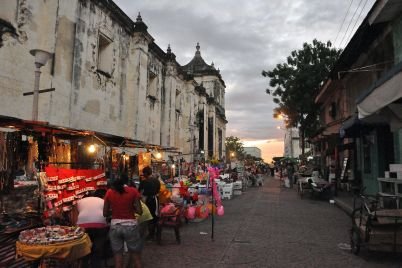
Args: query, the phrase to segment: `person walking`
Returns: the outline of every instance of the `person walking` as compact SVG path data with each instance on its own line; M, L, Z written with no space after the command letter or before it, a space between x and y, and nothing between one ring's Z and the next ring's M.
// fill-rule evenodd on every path
M272 161L269 165L270 175L271 177L275 177L274 176L275 167L273 162Z
M143 248L143 242L141 238L135 214L142 215L142 208L140 202L140 194L137 189L125 185L124 180L120 179L116 179L112 184L112 188L108 190L105 196L104 201L103 216L109 217L111 211L111 224L109 234L110 241L112 250L114 254L114 258L115 268L123 268L123 259L124 244L125 242L129 253L129 261L134 260L135 267L139 268L142 267L141 260L141 252Z
M158 194L160 190L160 182L158 178L152 176L152 167L146 166L143 170L143 179L141 180L138 188L141 193L143 198L145 199L144 202L149 209L151 214L153 218L152 220L148 221L148 235L146 240L154 240L155 238L156 226L159 219L159 203Z
M294 170L294 166L292 162L290 161L288 161L286 167L287 174L289 182L289 187L292 188L293 188L293 184Z

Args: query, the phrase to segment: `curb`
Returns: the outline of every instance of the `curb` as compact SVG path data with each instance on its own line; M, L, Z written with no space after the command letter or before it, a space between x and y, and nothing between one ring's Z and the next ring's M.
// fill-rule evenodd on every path
M342 210L351 217L352 213L353 209L351 205L337 198L334 198L335 204L338 207Z

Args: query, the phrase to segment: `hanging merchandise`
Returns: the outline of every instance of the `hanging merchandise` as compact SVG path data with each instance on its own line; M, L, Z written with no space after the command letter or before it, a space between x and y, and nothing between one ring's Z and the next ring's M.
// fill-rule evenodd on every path
M69 141L67 140L63 140L53 137L50 149L50 152L48 160L49 162L62 163L67 163L71 162L71 146Z
M216 214L216 206L211 203L210 204L209 202L208 207L209 214Z
M210 178L210 184L211 190L213 194L213 198L217 207L218 207L222 206L220 193L218 189L218 186L215 180L216 179L219 177L219 168L209 167L208 170Z
M224 208L222 205L218 207L217 210L217 215L219 216L223 216L224 214Z
M46 180L44 188L44 197L49 209L53 206L58 208L61 207L63 211L67 211L71 210L72 206L76 201L77 199L81 199L86 192L95 190L101 188L106 188L107 182L104 171L101 169L71 169L52 167L45 167L46 179L41 178L42 180Z
M193 220L195 217L196 209L197 208L193 206L189 206L186 211L186 214L185 215L188 220Z
M16 132L0 132L0 193L9 193L13 188L14 184L14 180L16 173L18 160L17 162L18 155L19 145L21 138L20 134Z
M139 174L143 174L142 173L143 168L147 166L151 166L151 153L149 152L139 152L138 155L138 162Z
M165 183L162 181L160 181L159 201L161 204L165 204L171 201L172 194L166 187Z
M209 212L208 207L207 205L200 205L195 208L195 214L197 218L204 219L208 217L209 216Z

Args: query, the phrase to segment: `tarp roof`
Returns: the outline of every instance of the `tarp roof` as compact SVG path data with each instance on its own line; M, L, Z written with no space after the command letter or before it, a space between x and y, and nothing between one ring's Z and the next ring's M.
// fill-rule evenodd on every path
M162 146L156 144L152 144L130 138L118 136L100 132L88 130L76 129L53 125L49 124L48 122L24 120L18 118L0 115L0 128L5 128L17 130L27 134L32 133L43 133L63 137L66 139L72 139L82 137L95 137L102 142L105 146L116 147L145 148L154 149L171 152L179 152L178 148Z

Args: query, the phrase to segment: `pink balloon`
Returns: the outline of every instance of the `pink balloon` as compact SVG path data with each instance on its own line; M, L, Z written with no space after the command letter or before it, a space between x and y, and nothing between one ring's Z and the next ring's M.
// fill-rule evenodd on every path
M223 216L224 214L224 208L222 205L218 207L217 210L217 215L219 216Z
M201 213L200 217L203 218L207 218L209 215L209 210L207 206L203 206L201 209Z
M189 208L188 206L187 213L187 218L190 219L190 220L195 218L195 209L196 211L195 207L190 206Z

